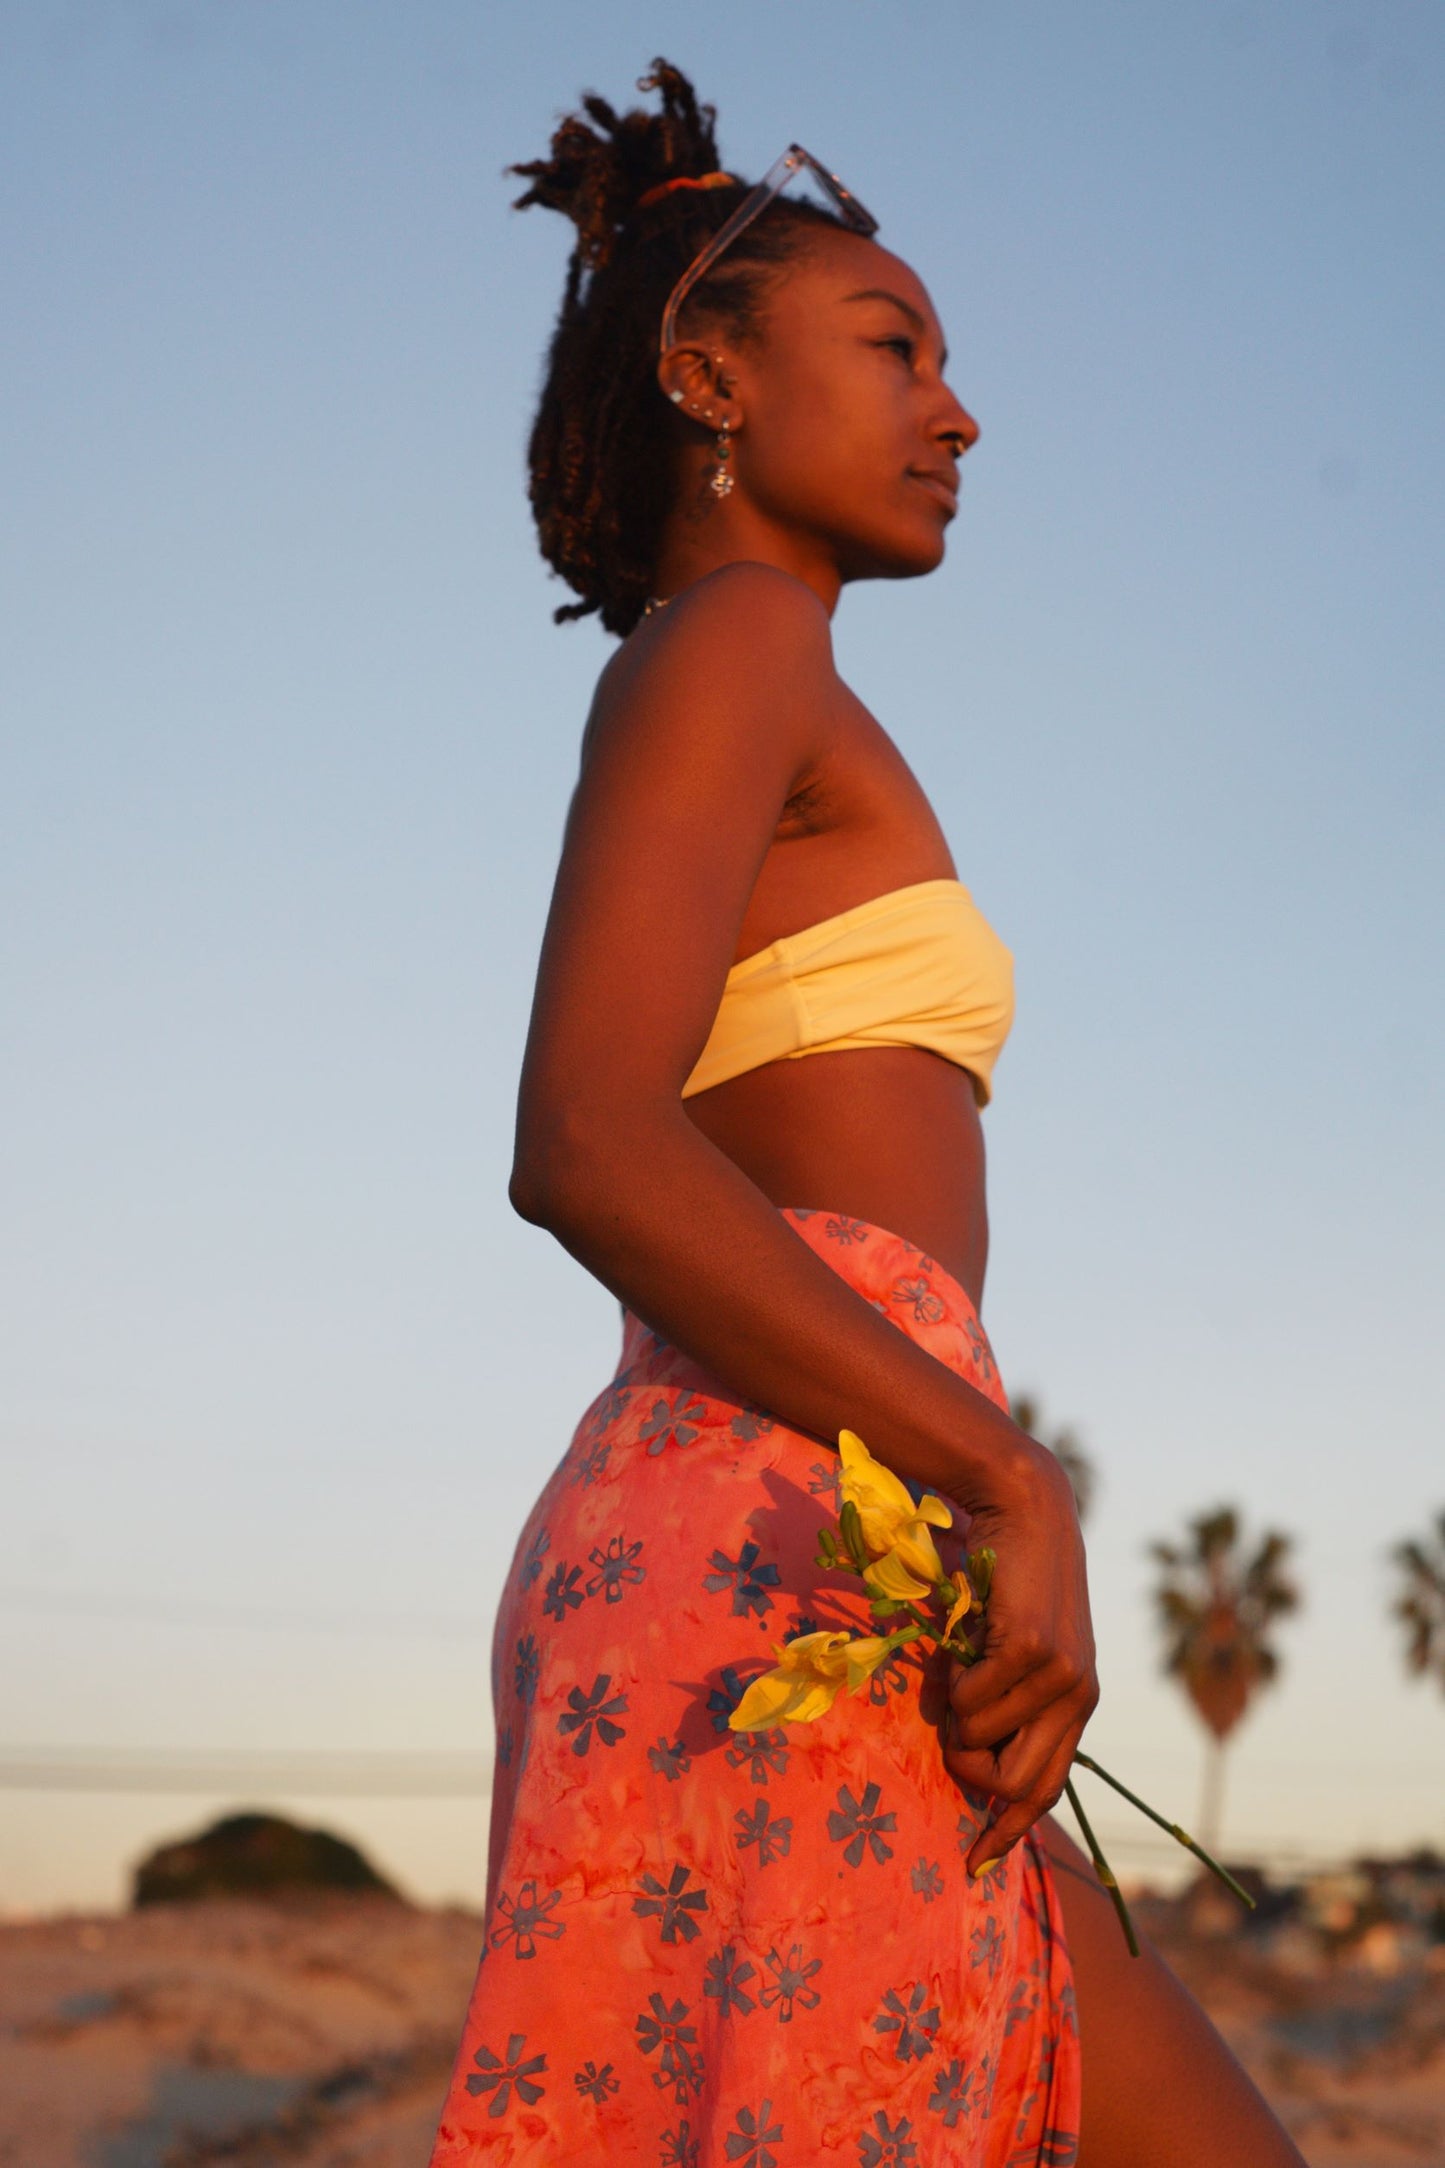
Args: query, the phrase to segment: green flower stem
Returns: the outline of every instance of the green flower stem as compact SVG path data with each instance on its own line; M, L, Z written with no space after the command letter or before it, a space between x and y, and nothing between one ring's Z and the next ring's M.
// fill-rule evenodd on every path
M1088 1846L1098 1878L1108 1892L1120 1921L1131 1956L1138 1957L1139 1947L1128 1909L1112 1870L1102 1852L1071 1780L1066 1780L1065 1792Z
M1178 1824L1169 1822L1087 1754L1076 1750L1074 1762L1092 1771L1194 1855L1250 1909L1256 1909L1256 1899L1221 1865Z

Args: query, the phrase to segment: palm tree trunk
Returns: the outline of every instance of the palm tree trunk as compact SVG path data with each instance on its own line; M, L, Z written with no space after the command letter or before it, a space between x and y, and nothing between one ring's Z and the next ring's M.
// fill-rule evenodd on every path
M1218 1841L1223 1799L1224 1743L1210 1731L1207 1735L1206 1753L1199 1821L1199 1841L1210 1854L1218 1855Z

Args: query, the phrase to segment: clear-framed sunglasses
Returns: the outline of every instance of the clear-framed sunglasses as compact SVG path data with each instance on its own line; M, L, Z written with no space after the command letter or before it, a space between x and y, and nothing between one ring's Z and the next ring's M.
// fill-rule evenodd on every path
M783 152L689 265L670 293L661 322L659 352L665 355L675 342L677 316L687 296L740 234L761 215L798 173L806 169L816 179L839 214L851 228L866 237L877 232L878 222L840 180L799 144L793 143Z

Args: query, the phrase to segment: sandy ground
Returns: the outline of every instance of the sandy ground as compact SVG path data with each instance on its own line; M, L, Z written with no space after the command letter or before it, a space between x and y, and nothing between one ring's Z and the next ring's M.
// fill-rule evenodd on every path
M1156 1942L1236 2051L1314 2168L1445 2168L1445 1969L1418 1965L1383 1977L1349 1964L1303 1968L1295 1955L1288 1964L1251 1948L1248 1939L1198 1940L1154 1920L1147 1923Z
M365 2168L423 2168L479 1947L480 1920L462 1911L428 1912L375 1901L340 1900L301 1909L230 1903L0 1926L0 2163L5 2168ZM1418 1967L1387 1978L1344 1968L1308 1972L1235 1942L1195 1940L1156 1921L1155 1933L1282 2113L1313 2168L1440 2168L1445 2161L1445 1971Z

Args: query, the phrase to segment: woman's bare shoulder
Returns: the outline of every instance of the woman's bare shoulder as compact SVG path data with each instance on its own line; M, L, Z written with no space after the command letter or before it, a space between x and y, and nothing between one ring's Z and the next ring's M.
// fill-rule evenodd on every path
M823 602L807 583L781 568L759 560L736 560L721 566L690 585L653 615L656 623L687 624L697 634L729 628L744 619L759 630L785 638L820 638L830 647L830 620Z

